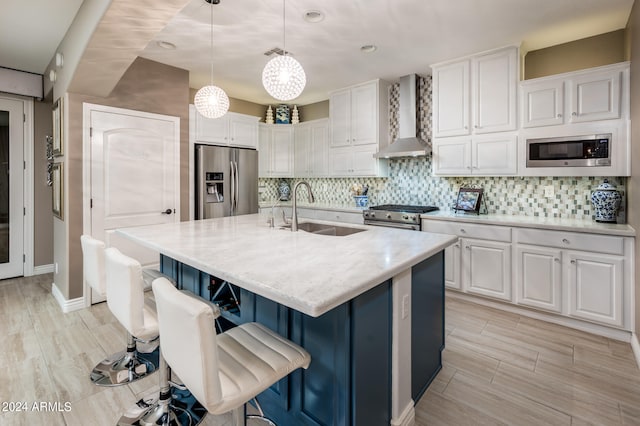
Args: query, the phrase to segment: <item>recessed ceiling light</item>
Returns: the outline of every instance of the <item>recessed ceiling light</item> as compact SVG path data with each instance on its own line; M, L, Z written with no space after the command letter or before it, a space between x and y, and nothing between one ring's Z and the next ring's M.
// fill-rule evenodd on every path
M312 23L316 23L320 22L325 19L324 18L324 14L320 11L316 10L310 10L305 12L303 16L306 21Z
M164 49L170 50L174 50L176 49L176 45L170 42L159 40L161 41L157 41L157 46Z
M359 49L364 53L371 53L377 50L377 46L373 45L364 45Z

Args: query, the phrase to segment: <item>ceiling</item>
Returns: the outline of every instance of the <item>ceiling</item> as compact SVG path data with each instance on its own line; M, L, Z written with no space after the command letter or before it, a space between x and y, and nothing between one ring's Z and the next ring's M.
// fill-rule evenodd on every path
M634 0L315 0L289 0L286 4L286 48L303 66L307 75L307 86L299 98L290 102L303 105L327 99L328 91L376 78L397 81L398 77L411 73L430 74L430 64L506 45L518 44L525 52L611 31L625 27ZM214 83L222 88L232 97L262 104L276 103L261 85L261 71L269 58L262 53L275 47L283 47L282 0L222 0L214 9ZM82 0L3 0L3 12L0 16L0 66L43 73ZM210 83L210 5L203 0L193 0L171 20L138 56L190 70L190 86L196 89ZM304 13L311 10L320 10L325 18L319 23L305 22ZM367 54L360 52L360 46L374 44L378 50ZM157 41L169 42L177 46L173 51L159 47Z

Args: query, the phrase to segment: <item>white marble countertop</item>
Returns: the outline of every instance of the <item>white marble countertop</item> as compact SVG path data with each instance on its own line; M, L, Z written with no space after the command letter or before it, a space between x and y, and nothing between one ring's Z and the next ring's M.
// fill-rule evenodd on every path
M352 299L454 243L458 237L449 235L401 230L390 228L348 224L349 227L366 229L366 231L344 236L329 236L272 228L267 225L266 215L255 214L213 219L120 229L118 233L179 261L303 313L316 317ZM317 221L313 222L346 226L342 223Z
M492 214L476 215L442 211L437 211L421 215L422 219L437 220L456 221L472 223L522 227L532 227L543 229L557 230L623 236L635 236L636 232L630 225L624 224L599 223L591 220L570 219L513 215L496 215Z

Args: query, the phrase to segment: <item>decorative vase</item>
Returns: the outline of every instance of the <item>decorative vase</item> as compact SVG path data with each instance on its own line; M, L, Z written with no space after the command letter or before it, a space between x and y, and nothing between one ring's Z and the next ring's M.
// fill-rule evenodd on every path
M268 124L274 124L273 111L271 105L269 105L267 109L266 114L265 123Z
M278 189L279 197L280 202L281 201L288 201L290 198L290 188L289 184L285 181L284 180L279 183Z
M299 112L297 108L297 105L294 105L291 116L291 123L293 124L297 124L300 122L299 117Z
M361 208L367 207L368 201L368 196L366 195L361 195L357 196L354 196L355 206L358 207L363 207Z
M596 190L591 193L591 200L595 208L595 222L616 223L617 212L621 202L622 198L621 194L616 190L616 186L609 183L606 178L603 183L598 186Z

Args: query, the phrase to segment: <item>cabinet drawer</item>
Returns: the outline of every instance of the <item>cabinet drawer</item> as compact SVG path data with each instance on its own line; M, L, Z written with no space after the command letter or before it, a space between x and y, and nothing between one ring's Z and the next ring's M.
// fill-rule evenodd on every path
M429 220L427 219L422 221L422 229L423 231L456 235L460 237L482 239L506 242L511 242L511 228L502 226L492 225L483 225L460 222L447 222L435 220Z
M600 253L624 255L624 246L622 237L617 237L593 234L586 234L571 232L564 232L543 230L525 229L517 229L515 237L518 243L548 246L574 250L593 251Z

